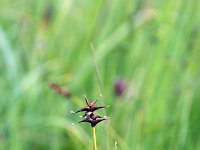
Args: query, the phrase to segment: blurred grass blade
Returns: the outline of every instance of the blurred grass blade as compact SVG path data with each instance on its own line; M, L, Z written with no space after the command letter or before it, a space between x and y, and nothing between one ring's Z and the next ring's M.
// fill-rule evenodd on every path
M16 62L17 63L15 54L12 49L11 45L3 30L1 26L0 27L0 53L2 53L4 61L9 78L13 80L16 79L17 75L17 66Z

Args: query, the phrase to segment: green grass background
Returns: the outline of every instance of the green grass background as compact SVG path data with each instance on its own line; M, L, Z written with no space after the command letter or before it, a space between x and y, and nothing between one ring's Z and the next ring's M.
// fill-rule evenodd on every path
M96 129L98 150L110 150L114 149L125 150L200 150L200 124L199 120L200 112L200 6L200 0L95 0L4 0L0 0L0 150L92 150L91 130L89 124L71 125L80 120L79 115L71 115L70 110L76 110L84 105L84 93L91 101L103 94L97 105L111 105L104 111L98 111L99 114L111 116L109 120L97 125ZM52 91L48 86L48 82L55 82L70 90L74 95L70 98L65 98ZM113 83L118 78L126 80L128 86L124 94L118 97L113 94ZM91 51L91 42L95 48Z

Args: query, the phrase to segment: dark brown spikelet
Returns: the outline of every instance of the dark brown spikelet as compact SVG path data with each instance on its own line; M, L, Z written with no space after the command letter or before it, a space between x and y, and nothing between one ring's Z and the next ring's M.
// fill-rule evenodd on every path
M90 111L90 107L86 106L86 107L81 108L77 111L75 113L86 111L86 112Z
M86 101L86 103L89 107L93 107L96 103L98 99L94 100L93 102L89 102L89 101L86 96L84 96Z
M93 112L99 109L106 108L106 106L94 106L92 107L91 108L92 113Z
M92 112L86 112L83 117L88 118L89 117L96 120L98 118L104 118L98 115L96 115Z
M52 90L61 95L68 98L71 96L71 92L70 94L69 90L66 89L59 86L58 84L54 83L49 83L49 86Z
M92 107L86 106L82 108L75 112L76 113L85 111L88 112L93 112L99 109L106 108L106 106L94 106Z
M90 123L92 127L94 127L99 123L102 121L107 120L107 118L94 119L90 118L84 118L84 119L78 122L79 123L86 122Z

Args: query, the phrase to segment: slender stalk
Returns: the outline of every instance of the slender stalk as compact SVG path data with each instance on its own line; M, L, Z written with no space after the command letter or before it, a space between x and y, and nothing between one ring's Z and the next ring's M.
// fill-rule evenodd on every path
M93 150L97 150L96 139L95 127L92 127L92 132L93 146Z

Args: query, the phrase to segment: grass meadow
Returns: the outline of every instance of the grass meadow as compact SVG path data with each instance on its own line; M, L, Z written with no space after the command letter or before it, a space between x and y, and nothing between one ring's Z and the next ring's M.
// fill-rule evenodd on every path
M97 146L99 150L196 150L200 149L200 37L200 0L194 0L100 0L0 0L0 150L92 150L92 139L90 125L86 123L76 124L81 119L78 114L71 114L70 111L74 111L85 105L84 95L93 100L100 97L96 105L111 105L104 110L98 110L98 114L111 117L96 126ZM49 87L49 83L55 83L70 92L70 96L63 96L54 91ZM116 82L122 85L121 91L116 92Z

